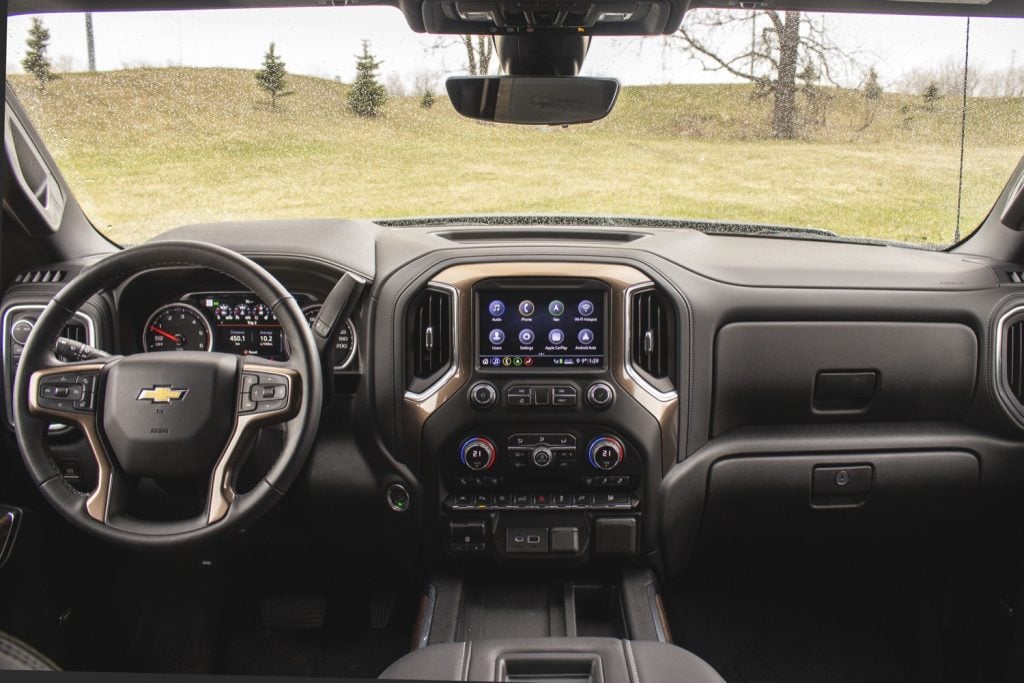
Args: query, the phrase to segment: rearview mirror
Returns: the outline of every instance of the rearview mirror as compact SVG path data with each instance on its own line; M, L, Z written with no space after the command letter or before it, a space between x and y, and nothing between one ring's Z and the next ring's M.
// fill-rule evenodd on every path
M446 83L449 97L455 109L464 117L495 122L534 125L559 125L591 122L604 118L612 110L619 91L619 82L614 79L574 77L500 76L450 77Z

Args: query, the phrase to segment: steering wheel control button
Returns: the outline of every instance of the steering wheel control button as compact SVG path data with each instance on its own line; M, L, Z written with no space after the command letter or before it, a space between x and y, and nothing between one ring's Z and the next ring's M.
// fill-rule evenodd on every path
M248 395L243 394L239 396L239 405L238 409L239 413L249 413L256 410L256 402Z
M244 373L242 379L240 393L245 394L249 394L252 388L259 383L259 375L252 373Z
M617 438L609 436L604 436L596 439L591 443L588 449L588 460L593 467L604 471L608 471L613 470L620 465L624 457L624 448L621 442Z
M402 484L394 483L389 485L386 491L386 500L389 507L396 512L404 512L408 510L411 505L411 496L406 488Z
M608 408L614 403L615 397L614 389L606 382L596 382L589 387L587 394L587 401L590 406L595 409L602 410Z
M287 384L259 384L253 387L250 391L250 395L253 401L259 402L264 401L277 401L285 398L287 394Z
M490 408L496 404L498 395L496 387L492 384L488 382L479 382L471 386L469 393L469 400L474 407L484 410Z
M91 412L95 410L96 374L89 375L63 375L47 377L40 382L37 399L40 407L56 410L75 410L83 412Z
M489 439L482 437L471 437L463 442L460 448L460 459L463 464L470 469L476 471L482 471L490 469L494 464L496 456L496 449L493 443Z

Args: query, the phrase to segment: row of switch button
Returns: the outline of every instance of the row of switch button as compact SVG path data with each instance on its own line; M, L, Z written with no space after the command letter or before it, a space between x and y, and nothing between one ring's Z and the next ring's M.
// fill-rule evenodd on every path
M273 374L244 373L242 379L239 395L239 413L246 413L255 412L259 413L272 412L284 409L288 403L288 381L284 376Z
M525 433L521 434L514 434L508 438L507 442L508 448L523 447L529 447L541 445L546 445L554 447L565 446L575 446L576 442L575 437L570 434L550 433Z
M449 498L452 510L522 510L557 509L632 509L640 502L627 492L607 492L605 493L494 493L458 494Z
M505 394L506 398L506 404L511 407L547 406L564 407L573 407L577 405L578 399L577 389L570 385L544 386L513 385L506 388Z
M41 407L57 410L95 412L96 389L98 381L98 373L89 373L77 375L59 375L49 376L42 379L39 386L38 402Z
M492 488L497 486L502 482L502 478L497 476L485 476L461 475L454 478L453 480L456 485L463 488L467 487L488 488Z
M580 483L587 487L626 487L630 485L632 479L628 476L622 475L615 475L611 476L584 476L580 478Z
M517 470L528 469L543 469L564 470L574 469L576 465L576 451L575 447L555 448L528 448L509 448L508 453L512 464L512 468ZM538 456L544 455L543 460Z

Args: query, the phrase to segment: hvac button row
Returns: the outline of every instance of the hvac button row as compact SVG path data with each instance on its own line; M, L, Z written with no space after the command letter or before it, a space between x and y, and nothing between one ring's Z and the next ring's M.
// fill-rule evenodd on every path
M624 492L608 492L604 493L494 493L458 494L449 498L452 510L510 510L573 509L626 510L633 509L639 502L634 496Z
M511 407L548 406L563 407L573 407L577 405L578 398L577 389L571 385L541 386L519 385L512 385L505 389L506 404Z
M512 468L517 470L528 469L544 469L565 470L574 469L576 465L576 447L561 447L563 448L538 446L539 447L513 448L508 449Z

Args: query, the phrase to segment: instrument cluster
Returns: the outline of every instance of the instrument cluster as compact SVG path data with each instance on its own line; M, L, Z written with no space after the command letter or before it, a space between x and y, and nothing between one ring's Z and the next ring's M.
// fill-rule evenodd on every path
M162 305L151 312L142 330L142 350L146 352L190 351L213 351L278 360L287 359L287 342L281 327L269 306L248 292L198 292L184 295L179 300ZM340 328L335 344L335 368L339 370L350 368L356 356L357 335L353 322L349 320ZM320 310L320 302L310 294L295 294L309 323L313 321Z

